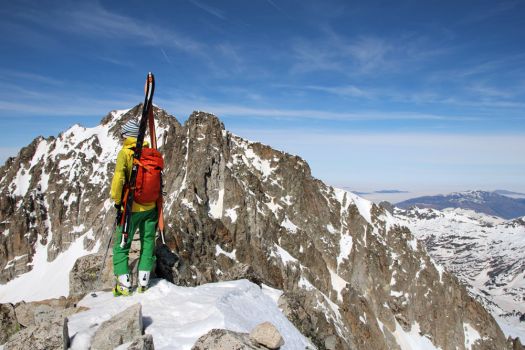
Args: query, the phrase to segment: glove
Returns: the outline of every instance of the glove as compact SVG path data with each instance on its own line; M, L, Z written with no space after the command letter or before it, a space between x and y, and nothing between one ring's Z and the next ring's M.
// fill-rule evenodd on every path
M115 202L114 207L115 207L117 211L116 220L117 225L120 225L121 219L123 214L121 204L116 204Z

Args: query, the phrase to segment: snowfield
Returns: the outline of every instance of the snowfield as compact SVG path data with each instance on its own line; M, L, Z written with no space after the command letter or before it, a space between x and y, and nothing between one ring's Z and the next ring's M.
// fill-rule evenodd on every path
M69 317L69 335L72 340L70 349L89 349L90 340L100 324L116 314L137 303L141 304L145 333L153 336L155 349L172 349L177 350L190 349L198 338L214 328L219 328L248 333L257 325L266 321L270 322L279 330L286 343L281 349L285 350L315 348L293 325L282 313L276 305L281 292L266 286L260 287L246 280L212 283L194 287L179 287L165 280L159 279L151 281L153 285L146 293L140 294L136 293L129 297L114 297L111 292L98 292L96 298L89 294L77 304L90 309Z
M519 321L519 313L525 314L525 251L525 218L509 220L464 209L452 208L441 210L416 208L408 210L396 209L395 216L401 225L407 226L418 239L426 242L427 251L438 263L443 265L469 287L469 291L495 318L506 335L525 339L525 323Z
M75 240L67 250L61 253L51 262L47 262L48 253L47 249L52 240L50 238L47 245L42 245L39 239L36 243L36 250L32 263L33 267L31 271L20 275L14 279L5 284L0 284L0 303L15 303L21 301L37 301L69 295L69 273L73 267L77 259L81 257L97 251L100 247L100 241L97 242L92 250L86 250L84 247L84 239L87 238L93 239L93 235L92 230L90 230Z

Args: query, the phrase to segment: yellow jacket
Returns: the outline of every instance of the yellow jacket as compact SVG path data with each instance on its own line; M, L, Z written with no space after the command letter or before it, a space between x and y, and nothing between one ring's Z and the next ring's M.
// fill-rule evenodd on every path
M134 148L138 139L129 137L124 140L122 149L118 153L114 176L113 177L111 187L111 197L117 205L121 203L122 193L126 179L130 180L133 163ZM148 211L156 207L156 202L141 204L134 202L132 208L132 212ZM146 140L143 144L144 148L150 146Z

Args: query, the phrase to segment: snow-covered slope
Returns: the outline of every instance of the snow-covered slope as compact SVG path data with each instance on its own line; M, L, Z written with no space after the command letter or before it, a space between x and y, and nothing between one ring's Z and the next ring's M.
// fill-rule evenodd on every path
M446 209L441 211L433 209L416 209L407 210L395 209L395 216L419 238L424 241L430 255L469 286L470 291L496 318L507 334L525 339L525 322L520 322L520 316L525 314L525 217L512 220L507 220L463 209Z
M180 287L161 279L153 281L153 287L143 294L135 294L130 297L115 298L110 292L98 292L95 298L89 294L78 304L90 310L70 316L68 326L70 335L73 339L70 349L75 350L89 349L91 338L100 324L133 304L141 303L145 329L145 333L153 336L155 349L160 350L165 349L182 350L190 349L198 338L214 328L225 329L240 332L248 333L257 325L266 321L271 322L279 331L286 343L281 349L285 350L315 348L308 339L304 337L282 313L277 306L277 299L282 292L263 285L263 289L247 280L213 283L195 287Z

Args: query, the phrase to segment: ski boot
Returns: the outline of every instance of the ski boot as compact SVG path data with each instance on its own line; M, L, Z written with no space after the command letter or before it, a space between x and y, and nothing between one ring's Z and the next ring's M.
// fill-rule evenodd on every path
M113 289L113 294L115 297L122 296L130 296L131 294L131 287L130 276L131 275L127 274L125 275L121 275L117 277L116 285Z
M139 271L138 280L138 284L139 284L137 288L138 293L143 293L148 289L148 285L150 276L150 272L148 271Z

